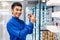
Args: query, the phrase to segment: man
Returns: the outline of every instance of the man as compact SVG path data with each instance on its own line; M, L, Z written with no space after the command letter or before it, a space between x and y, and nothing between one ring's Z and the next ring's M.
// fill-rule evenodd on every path
M10 40L26 40L26 36L27 34L31 34L33 31L33 23L35 22L35 18L36 19L34 15L29 14L28 17L30 20L30 21L29 25L27 25L24 23L25 22L18 18L21 16L22 12L22 7L21 3L17 2L14 2L11 7L12 11L12 15L13 15L11 19L8 21L7 25L7 29L10 36Z

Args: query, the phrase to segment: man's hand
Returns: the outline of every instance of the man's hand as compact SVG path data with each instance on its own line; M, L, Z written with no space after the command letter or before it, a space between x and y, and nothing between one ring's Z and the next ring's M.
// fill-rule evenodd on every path
M28 17L32 23L35 23L36 19L37 18L33 15L31 14L28 14Z

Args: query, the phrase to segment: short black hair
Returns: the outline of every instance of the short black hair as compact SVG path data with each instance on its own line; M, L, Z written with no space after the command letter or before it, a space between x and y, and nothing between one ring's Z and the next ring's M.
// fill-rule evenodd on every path
M22 4L19 2L15 2L11 5L11 9L14 9L15 6L19 6L22 7Z

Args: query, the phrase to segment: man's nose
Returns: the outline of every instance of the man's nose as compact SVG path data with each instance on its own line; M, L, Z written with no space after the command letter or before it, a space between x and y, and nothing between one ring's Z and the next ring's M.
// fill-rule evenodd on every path
M18 11L18 13L21 13L21 11Z

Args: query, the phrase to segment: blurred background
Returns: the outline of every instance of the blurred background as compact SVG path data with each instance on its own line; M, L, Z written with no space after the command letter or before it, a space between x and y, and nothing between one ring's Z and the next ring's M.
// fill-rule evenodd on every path
M30 14L32 14L36 16L36 23L34 25L33 33L28 35L28 34L26 40L60 40L60 32L55 32L59 27L60 26L60 0L0 0L0 40L9 40L9 35L6 28L6 24L8 21L11 18L12 15L12 13L11 13L11 5L12 3L17 1L17 2L20 2L23 5L23 11L22 11L22 14L20 18L21 19L24 20L27 25L29 23L29 20L27 16L27 14L31 13ZM57 29L53 28L53 27L55 27L56 25ZM49 30L50 28L52 31ZM50 27L50 26L53 26L53 27ZM59 29L58 31L60 31ZM48 28L47 27L48 27ZM52 28L52 29L51 28ZM53 29L54 29L54 30ZM53 31L53 32L52 32Z

